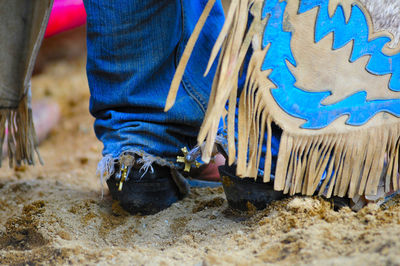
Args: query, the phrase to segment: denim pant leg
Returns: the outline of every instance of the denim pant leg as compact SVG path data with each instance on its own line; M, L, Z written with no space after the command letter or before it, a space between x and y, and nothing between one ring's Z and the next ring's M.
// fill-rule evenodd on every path
M87 16L87 46L88 50L87 73L91 93L90 104L90 112L96 118L94 127L96 135L104 145L103 156L118 157L122 152L130 151L153 155L174 163L181 147L194 145L203 118L211 87L215 66L206 79L203 76L211 49L224 22L224 16L221 3L217 1L197 43L182 82L174 107L166 113L163 110L171 82L178 62L187 41L205 5L208 0L84 0Z

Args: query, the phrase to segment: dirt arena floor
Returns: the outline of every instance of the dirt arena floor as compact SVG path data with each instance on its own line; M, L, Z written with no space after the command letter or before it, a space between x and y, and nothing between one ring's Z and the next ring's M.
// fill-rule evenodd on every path
M1 168L0 175L0 264L25 265L49 264L126 265L255 265L259 264L290 265L400 265L400 199L398 198L382 207L371 205L356 213L347 208L334 212L330 202L317 198L296 197L277 202L264 211L241 213L235 213L229 209L221 188L193 189L191 195L168 209L152 216L130 216L113 203L105 187L105 197L101 197L101 186L95 171L102 147L95 137L92 128L93 120L88 111L89 94L85 70L85 56L79 49L66 58L62 56L43 56L51 62L41 66L33 80L34 99L49 97L60 104L62 112L61 121L42 144L40 150L46 165L32 168L22 167L13 169Z

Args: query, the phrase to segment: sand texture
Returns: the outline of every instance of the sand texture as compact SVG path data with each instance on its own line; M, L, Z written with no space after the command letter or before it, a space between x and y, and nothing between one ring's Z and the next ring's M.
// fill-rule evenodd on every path
M136 264L157 264L166 265L177 264L200 265L228 264L245 265L253 264L306 265L400 265L400 206L396 200L382 208L372 205L355 214L347 208L335 213L330 202L317 198L293 198L280 201L261 212L235 213L229 210L222 189L194 189L189 197L158 214L144 217L128 215L113 203L105 188L105 198L101 199L101 187L95 173L102 146L95 138L92 128L93 120L88 112L88 102L89 96L84 66L84 56L76 59L56 62L47 65L41 74L34 78L35 97L50 97L60 102L63 116L61 121L41 147L41 152L46 165L33 168L22 167L13 169L1 168L0 177L0 264Z
M272 204L267 210L258 212L236 213L229 209L222 189L193 189L191 195L168 209L152 216L130 216L113 203L104 185L105 195L102 199L99 179L95 174L97 163L101 158L102 145L95 138L92 126L93 120L88 111L89 93L85 71L85 55L56 61L41 67L41 73L33 78L34 98L48 97L59 102L62 113L61 121L41 147L41 153L46 165L33 168L22 167L11 169L4 167L0 169L0 264L27 265L74 264L103 265L107 264L120 265L258 265L400 265L400 197L381 207L370 205L356 214L346 207L338 212L333 210L331 202L319 198L295 197Z

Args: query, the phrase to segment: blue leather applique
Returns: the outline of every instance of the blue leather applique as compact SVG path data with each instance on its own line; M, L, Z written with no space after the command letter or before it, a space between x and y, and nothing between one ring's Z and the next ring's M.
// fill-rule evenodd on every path
M329 88L316 92L305 91L295 86L296 78L287 65L289 62L296 67L297 63L291 49L292 32L284 29L285 10L287 5L287 1L270 0L265 2L263 9L263 17L270 16L263 38L263 48L271 44L262 66L262 71L272 69L269 79L276 85L277 89L271 89L271 93L278 105L287 113L294 117L306 120L301 128L308 129L319 129L324 128L343 115L350 115L345 124L353 126L362 126L378 113L386 112L400 118L400 99L367 100L367 92L354 90L353 94L335 103L326 105L321 103L324 99L332 94ZM339 5L334 15L330 18L328 8L329 0L300 0L298 13L301 14L315 8L320 8L315 24L315 43L319 42L330 33L334 34L332 50L340 49L350 42L355 41L349 61L354 62L364 56L371 56L365 68L371 75L392 75L388 86L391 91L400 91L400 53L390 56L382 52L383 46L392 40L388 37L379 37L370 39L370 31L366 16L357 4L352 6L350 18L347 23L343 8Z

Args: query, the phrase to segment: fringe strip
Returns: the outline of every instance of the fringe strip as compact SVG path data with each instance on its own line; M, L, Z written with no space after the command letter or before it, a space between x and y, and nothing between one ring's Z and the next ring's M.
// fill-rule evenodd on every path
M28 104L29 104L29 97L25 96L20 102L17 109L4 109L0 110L0 146L1 150L0 167L3 156L2 148L5 142L8 148L9 167L18 166L24 164L31 165L35 165L35 154L36 154L40 163L43 164L42 158L40 157L35 129L33 124L32 111ZM8 132L6 133L6 128Z
M209 162L220 119L226 114L225 103L229 102L228 119L228 139L229 163L233 164L237 156L237 175L243 177L257 177L263 144L267 147L264 170L264 182L269 182L271 173L271 141L273 116L271 107L267 105L265 97L272 97L265 92L275 85L271 84L265 85L269 73L261 71L261 64L269 47L261 48L262 34L269 17L262 19L261 14L264 0L232 0L224 25L212 52L206 74L220 51L220 56L207 111L198 138L199 145L206 141L202 161ZM362 129L348 133L311 135L289 132L284 130L281 139L273 189L292 195L299 193L313 196L316 192L327 197L335 196L355 198L363 195L370 196L376 195L381 183L386 193L399 190L399 167L400 123L372 129ZM253 53L248 66L245 86L239 100L238 138L237 151L235 145L235 114L237 103L237 81L242 68L245 56L249 49L252 44ZM249 9L254 18L249 28L247 26ZM170 90L174 93L179 83L176 79ZM170 108L174 100L169 97L166 109ZM264 139L266 130L268 138Z
M381 181L383 181L386 193L399 190L399 147L400 125L370 130L362 130L352 135L347 134L325 135L316 137L292 135L286 132L282 134L274 186L275 190L281 190L292 195L299 193L306 195L313 195L319 187L319 194L327 197L336 196L343 197L347 195L351 198L361 195L376 195Z

